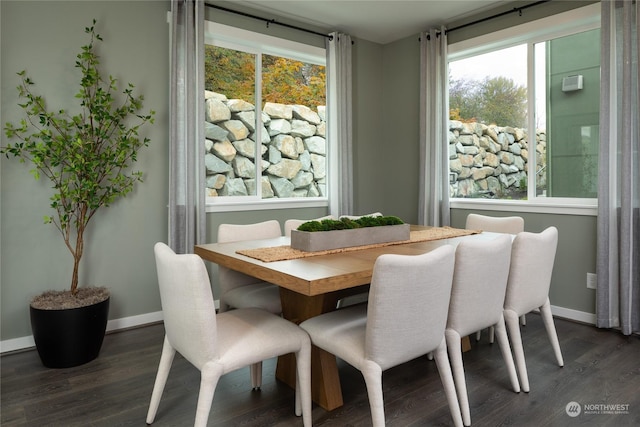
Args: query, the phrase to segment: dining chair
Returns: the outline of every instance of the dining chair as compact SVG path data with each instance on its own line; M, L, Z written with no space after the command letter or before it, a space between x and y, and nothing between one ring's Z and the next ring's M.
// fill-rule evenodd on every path
M495 217L471 213L467 215L465 228L471 230L480 230L489 232L506 233L514 235L524 231L524 219L518 216L500 217ZM489 339L490 343L494 343L494 328L489 328ZM481 337L481 330L476 332L476 340L479 341ZM524 314L521 318L522 325L526 325L526 318Z
M343 215L339 216L339 219L347 218L353 220L358 219L364 217L378 217L383 216L381 212L374 212L369 214L361 215Z
M216 314L208 273L201 258L193 254L176 255L165 243L156 243L154 249L165 330L164 343L146 420L147 425L153 423L175 354L179 353L202 372L194 426L202 427L207 425L216 386L220 377L227 373L282 354L295 353L297 378L295 413L302 416L304 426L312 426L311 410L310 365L311 344L308 335L296 325L271 313L255 308L238 309Z
M338 300L337 304L337 308L341 308L362 303L367 301L368 297L368 291L363 292L357 292L346 296ZM380 217L384 215L380 212L374 212L369 214L361 215L341 215L338 219L343 219L347 218L353 220L359 219L363 217Z
M219 299L219 312L225 312L231 309L255 307L263 309L271 313L280 315L282 311L280 291L278 286L222 266L218 266L218 276L221 293ZM264 222L249 224L219 224L217 238L218 243L275 238L281 236L280 223L276 220L269 220ZM254 389L260 389L262 378L262 362L251 366L251 376Z
M511 350L507 336L503 314L503 307L509 271L512 239L505 234L488 241L461 241L456 248L452 289L445 335L464 426L472 425L462 357L461 339L473 332L483 328L494 326L497 333L498 342L509 376L512 388L517 393L520 389ZM486 270L486 254L491 254L491 270Z
M314 345L337 356L362 372L366 384L374 427L385 426L384 404L381 372L433 351L452 417L456 426L463 425L448 357L444 334L449 304L454 264L454 248L447 245L421 255L406 255L384 254L378 257L374 266L368 303L348 307L310 318L299 325L309 333Z
M529 392L529 384L523 347L519 322L519 317L535 309L539 309L548 336L554 351L557 362L561 368L564 364L563 359L550 307L550 302L548 297L557 246L558 236L558 229L552 226L539 233L522 232L517 235L512 244L511 264L504 305L504 316L513 349L521 386L523 391Z
M467 215L465 229L480 230L490 232L494 232L514 234L524 231L524 219L518 216L502 217L494 217L471 213Z
M232 308L258 307L275 314L280 314L282 310L278 286L227 268L219 266L218 271L221 293L219 299L219 311L224 312ZM218 243L226 243L240 241L266 239L280 237L281 233L280 223L276 220L269 220L264 222L249 224L219 224L217 238Z

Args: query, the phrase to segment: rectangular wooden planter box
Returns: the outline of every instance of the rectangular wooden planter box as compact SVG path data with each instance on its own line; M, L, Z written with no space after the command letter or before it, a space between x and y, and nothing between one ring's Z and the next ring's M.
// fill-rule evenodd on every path
M291 233L291 247L300 250L310 252L383 243L409 240L410 236L410 224L401 224L395 225L372 227L367 227L356 229L325 231L309 232L294 230Z

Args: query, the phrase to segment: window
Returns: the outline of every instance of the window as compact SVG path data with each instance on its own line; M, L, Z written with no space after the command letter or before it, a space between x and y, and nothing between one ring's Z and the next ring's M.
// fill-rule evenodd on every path
M597 195L598 134L599 130L600 52L599 7L587 7L450 46L449 67L450 89L449 179L451 200L479 200L522 201L546 204L581 203L594 207Z
M328 204L327 184L329 147L327 143L325 49L302 44L218 24L207 22L205 32L205 118L206 148L205 161L208 210L215 210L217 206L234 206L239 209L309 206L324 206Z

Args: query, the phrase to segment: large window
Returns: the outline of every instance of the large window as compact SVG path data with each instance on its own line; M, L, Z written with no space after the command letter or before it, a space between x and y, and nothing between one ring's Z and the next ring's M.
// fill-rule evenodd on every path
M287 205L327 205L328 144L327 140L325 50L323 49L208 22L205 33L205 89L206 107L205 114L206 152L205 156L207 205L245 205Z
M598 8L590 7L583 10L506 30L475 40L451 46L449 59L450 103L449 170L450 194L453 199L502 200L544 203L582 203L594 205L597 194L597 169L600 74L600 40Z

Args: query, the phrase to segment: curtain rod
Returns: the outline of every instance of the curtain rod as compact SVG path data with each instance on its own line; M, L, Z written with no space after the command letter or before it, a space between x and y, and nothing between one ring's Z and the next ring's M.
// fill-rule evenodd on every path
M500 13L484 18L474 21L455 27L446 30L447 34L454 31L471 26L481 23L516 12L521 16L523 10L545 3L552 1L550 0L542 0L523 6L514 8L510 10Z
M204 3L206 7L208 7L239 15L250 18L266 22L267 27L271 24L278 25L292 29L328 38L329 40L333 40L333 36L304 28L280 22L279 22L274 19L269 19L265 18L255 15L235 10L229 9L225 7L217 5Z

